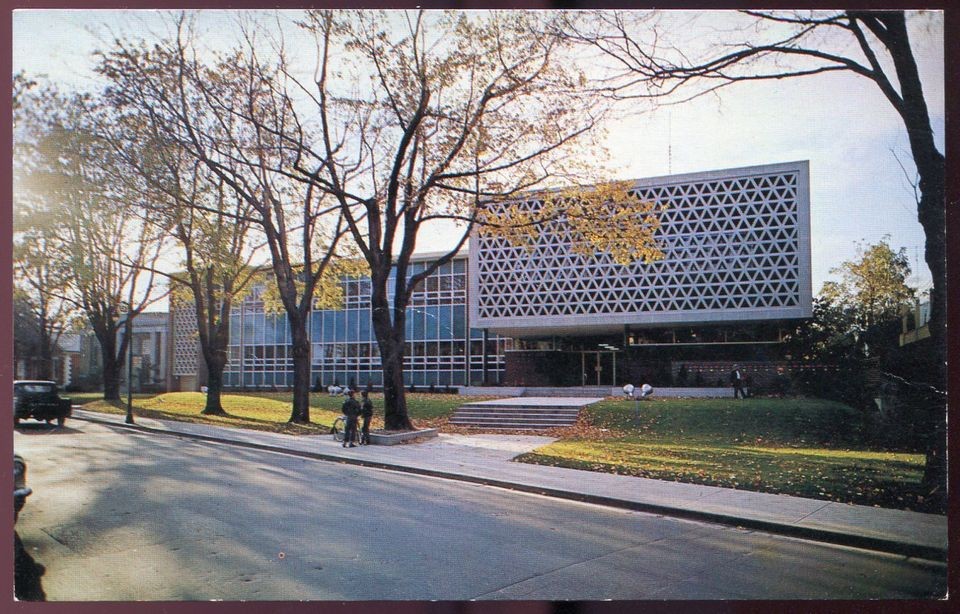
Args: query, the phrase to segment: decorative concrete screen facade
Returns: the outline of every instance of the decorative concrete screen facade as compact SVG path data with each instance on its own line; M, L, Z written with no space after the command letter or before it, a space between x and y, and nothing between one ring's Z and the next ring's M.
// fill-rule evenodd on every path
M533 249L511 245L501 237L474 235L470 246L471 325L512 336L611 332L629 324L656 326L775 320L810 317L812 313L810 265L809 190L808 161L795 162L637 180L632 194L639 200L666 205L657 235L666 257L651 264L617 265L608 255L584 256L573 253L570 229L557 221L544 233ZM541 203L531 200L525 205L534 213Z
M173 354L173 358L171 372L174 377L187 376L196 376L200 360L200 350L196 312L192 303L171 297Z

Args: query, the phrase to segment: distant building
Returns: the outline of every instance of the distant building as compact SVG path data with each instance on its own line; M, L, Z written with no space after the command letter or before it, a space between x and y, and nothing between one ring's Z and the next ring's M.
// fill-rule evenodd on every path
M62 333L58 340L59 353L54 359L54 366L55 380L62 388L71 385L79 375L82 361L82 354L84 346L84 335L80 333Z
M168 312L144 312L133 318L133 328L130 348L132 363L132 389L136 391L153 392L168 390L169 336L170 325ZM123 338L125 318L121 318L119 325L118 340ZM127 364L122 370L122 381L126 382Z
M899 345L903 346L917 342L930 336L929 326L930 312L930 303L916 301L913 306L906 308L902 311L902 326L901 333L899 337Z

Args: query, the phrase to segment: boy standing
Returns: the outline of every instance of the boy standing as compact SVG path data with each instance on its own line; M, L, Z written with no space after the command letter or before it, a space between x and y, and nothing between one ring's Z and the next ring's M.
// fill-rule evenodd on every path
M356 437L357 431L358 418L361 412L361 406L354 397L354 390L348 390L348 397L343 404L342 408L342 412L346 418L345 432L344 434L343 447L355 447L353 441Z
M361 445L369 445L369 427L373 412L373 406L369 396L368 390L362 391L361 414L363 420L362 424L360 442Z

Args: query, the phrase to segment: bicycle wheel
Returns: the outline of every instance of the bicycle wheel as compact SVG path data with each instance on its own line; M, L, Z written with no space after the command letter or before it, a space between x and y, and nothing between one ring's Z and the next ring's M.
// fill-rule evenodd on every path
M331 431L336 442L342 442L344 437L345 423L343 417L338 417L334 422Z

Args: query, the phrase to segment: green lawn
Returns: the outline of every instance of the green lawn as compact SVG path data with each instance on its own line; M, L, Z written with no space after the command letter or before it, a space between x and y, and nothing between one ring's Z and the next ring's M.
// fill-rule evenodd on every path
M288 423L291 413L292 393L249 392L223 395L222 404L228 416L208 416L200 414L205 402L205 395L198 392L182 392L157 395L134 395L134 416L168 419L294 434L314 434L327 432L338 415L345 398L316 392L310 395L310 416L312 424L306 425ZM408 413L415 426L431 426L443 422L465 399L457 395L407 393ZM126 413L126 396L118 405L105 402L99 394L72 395L75 404L84 404L85 409L110 413ZM375 416L371 424L371 428L382 428L383 395L375 392L371 396L375 409Z
M525 462L808 497L853 503L931 511L920 487L925 456L912 450L886 450L863 444L860 432L860 416L854 409L839 403L814 399L742 399L663 399L640 402L636 418L634 402L610 399L589 407L581 418L581 425L558 441L519 458Z
M466 402L465 397L456 394L422 393L413 393L407 392L408 415L416 422L433 420L448 417L460 405ZM310 393L310 407L335 411L338 416L345 397L341 396L334 396L324 393ZM244 392L246 396L282 401L289 405L292 401L292 394L288 392ZM383 393L372 393L370 397L375 406L375 414L382 416L383 410ZM468 401L488 399L494 397L470 397ZM359 393L356 398L360 399Z
M103 392L62 392L58 393L62 396L70 399L74 405L82 405L92 401L103 400ZM134 393L132 398L137 399L150 398L157 395L150 393ZM125 390L121 394L121 398L125 403L127 396Z

